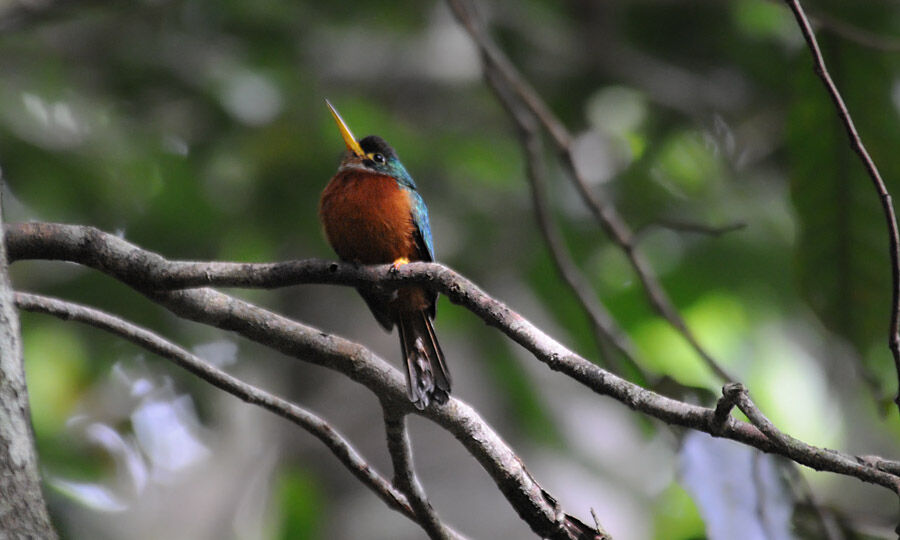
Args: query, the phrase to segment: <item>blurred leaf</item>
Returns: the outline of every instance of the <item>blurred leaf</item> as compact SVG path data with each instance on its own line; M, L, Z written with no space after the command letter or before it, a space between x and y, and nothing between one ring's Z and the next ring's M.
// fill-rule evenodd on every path
M647 366L688 386L717 388L719 383L708 367L680 334L665 320L655 318L646 322L634 331L634 338L644 354ZM725 294L709 294L683 311L688 325L710 353L727 367L734 362L746 321L743 310L732 296Z
M655 530L655 537L659 540L698 540L705 537L705 527L696 505L687 491L677 483L672 483L660 496L653 511Z
M812 444L828 447L838 445L846 425L844 414L835 403L825 371L820 363L801 347L796 336L790 332L769 329L760 332L754 342L753 361L748 383L753 390L753 396L757 404L781 430Z
M312 475L300 469L282 470L278 478L277 492L280 503L282 520L279 538L287 539L312 540L323 537L323 511L326 505L318 483Z
M758 38L767 38L786 39L797 34L797 29L791 13L782 5L762 0L739 0L731 3L735 25L748 36Z
M499 141L476 135L462 137L445 138L441 144L439 155L446 169L456 169L458 175L470 178L478 182L474 189L505 187L522 187L521 169L519 167L519 148L510 140ZM467 156L464 160L459 156Z
M711 145L706 143L701 134L694 132L682 132L671 135L664 144L658 157L659 166L657 180L673 189L675 193L695 196L713 184L722 180L724 171Z
M62 431L80 396L86 370L87 359L81 337L73 326L67 326L57 323L32 325L23 334L23 345L27 382L33 423L36 433L42 437L53 437Z
M657 373L666 374L684 385L702 387L714 387L716 383L716 378L681 335L672 328L667 321L654 319L644 323L634 331L633 336L645 360L645 366Z

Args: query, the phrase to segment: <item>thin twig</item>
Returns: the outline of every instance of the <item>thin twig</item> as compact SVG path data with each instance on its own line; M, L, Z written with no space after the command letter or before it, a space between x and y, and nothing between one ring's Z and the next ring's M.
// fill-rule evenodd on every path
M691 222L672 219L658 219L647 223L637 228L634 233L634 242L639 242L643 235L648 231L654 228L662 228L680 232L694 233L716 237L746 228L747 224L739 221L719 226L715 226Z
M815 26L838 37L865 47L885 52L900 52L900 38L893 36L881 35L873 31L856 26L844 20L817 10L813 11L807 10L807 19ZM767 0L771 3L781 5L784 0Z
M597 540L612 540L612 538L605 530L601 524L599 520L595 509L591 506L590 512L594 522L597 533L601 536Z
M820 13L810 14L809 18L824 30L829 31L835 35L862 46L886 52L900 52L900 38L889 36L880 35L868 30L859 27L830 15Z
M152 332L108 313L92 308L63 300L22 292L15 292L15 303L18 308L27 311L47 314L66 320L74 320L114 334L132 343L171 361L216 387L248 403L258 406L292 422L308 432L324 443L350 472L390 507L418 523L418 518L405 496L374 470L343 436L324 420L313 413L241 380L227 373Z
M441 521L426 495L415 473L412 461L412 451L406 427L406 415L396 413L391 407L384 407L384 420L387 439L387 444L394 470L394 483L407 497L421 525L432 539L447 539L452 538L451 533Z
M892 299L888 340L888 345L894 359L898 382L898 393L894 401L900 410L900 234L891 197L877 167L864 146L849 112L825 65L824 59L811 26L798 0L785 0L795 17L812 55L816 73L822 81L848 134L852 148L859 156L879 196L888 231L892 278Z
M616 208L593 193L575 163L571 147L572 136L534 90L523 78L506 56L494 43L476 15L471 4L465 0L447 0L459 23L467 30L480 52L485 73L493 72L500 81L529 108L545 129L554 143L564 166L579 193L600 225L613 242L624 252L640 282L652 307L676 329L697 353L715 375L725 382L736 380L704 348L688 327L634 242L632 231L619 214ZM505 94L497 93L498 99L505 100Z
M288 355L340 371L403 410L429 417L453 433L481 463L522 517L541 535L563 537L558 531L587 526L547 505L549 496L529 475L519 459L469 407L452 398L444 407L431 407L418 414L405 397L405 385L399 372L358 344L327 334L210 289L183 290L164 292L160 289L207 286L271 288L308 283L390 287L415 283L439 292L498 329L553 370L562 372L600 395L609 396L631 408L669 424L695 429L740 442L768 452L784 455L802 465L841 474L886 487L896 494L898 475L886 471L900 464L885 459L879 468L847 454L809 446L778 444L753 425L728 416L720 433L712 430L715 410L668 398L622 379L567 349L515 312L454 271L439 264L415 262L392 271L392 265L366 266L315 260L263 264L169 261L117 237L90 227L43 223L23 223L4 226L10 262L26 259L65 260L84 264L121 280L182 317L232 331Z

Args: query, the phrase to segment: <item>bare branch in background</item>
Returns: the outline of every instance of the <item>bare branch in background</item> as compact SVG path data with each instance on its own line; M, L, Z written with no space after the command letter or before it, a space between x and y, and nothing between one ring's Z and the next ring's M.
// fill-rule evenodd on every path
M856 26L847 22L823 13L819 12L814 14L810 14L809 19L816 25L824 30L832 33L837 36L862 46L886 52L900 52L900 38L880 35L873 32Z
M415 473L412 460L412 450L407 432L405 415L396 413L391 407L384 407L384 419L387 444L394 470L394 484L406 495L420 523L431 539L445 540L459 537L453 534L440 520L432 505L428 500L424 490Z
M637 228L634 233L634 242L639 242L644 235L650 230L654 228L661 228L679 232L692 233L718 237L728 233L744 229L748 225L740 221L719 226L715 226L685 221L670 219L659 219L654 221L647 223Z
M171 262L157 254L141 249L118 237L90 227L43 223L24 223L5 226L10 261L29 259L65 260L84 264L121 280L182 317L231 331L288 355L342 372L405 412L425 415L455 435L486 469L514 507L537 533L560 537L559 531L576 522L590 531L588 526L556 510L551 498L531 477L519 459L469 407L452 398L448 405L417 412L406 399L405 385L398 371L360 345L304 325L210 289L161 291L165 288L215 286L271 288L308 283L393 287L414 282L446 295L509 337L554 371L562 372L600 395L609 396L635 410L671 425L687 427L740 442L767 452L782 455L811 468L851 476L898 492L900 462L881 460L878 467L853 456L804 444L787 444L779 437L772 439L755 425L727 417L720 429L715 426L715 410L668 398L622 379L567 349L515 312L454 271L436 263L410 263L392 271L392 265L366 266L315 260L262 264L207 262Z
M894 400L900 409L900 235L891 197L876 165L868 153L858 133L853 120L840 94L829 73L814 33L804 11L798 0L785 0L795 17L812 55L816 73L822 81L848 134L852 148L859 156L878 194L884 215L889 239L889 250L892 278L892 299L888 340L888 345L894 359L898 382L898 393Z
M629 365L630 370L638 374L643 382L649 378L636 360L637 348L598 298L596 292L569 255L561 232L554 222L546 191L546 172L538 124L529 110L520 106L511 97L500 101L517 125L525 155L526 166L536 218L541 232L558 272L590 319L601 351L606 343L610 343ZM489 71L487 81L500 96L506 90L496 79L496 75ZM610 365L618 367L612 371L625 374L612 350L605 356Z
M508 89L509 93L497 92L497 97L502 101L509 95L515 95L535 116L550 136L568 173L580 195L610 239L623 251L639 279L652 307L678 331L717 376L724 382L736 380L706 350L688 327L634 242L634 234L613 205L598 197L591 189L575 163L571 147L572 136L535 91L522 77L506 56L491 39L471 4L465 0L448 0L451 9L460 23L467 31L479 49L486 77Z
M60 17L66 13L78 8L90 7L97 3L92 0L5 0L0 3L0 33L12 32Z
M824 31L829 32L838 37L865 47L885 52L900 52L900 37L881 35L870 30L862 28L828 14L817 11L805 10L807 19L815 26ZM771 3L781 5L784 0L767 0Z

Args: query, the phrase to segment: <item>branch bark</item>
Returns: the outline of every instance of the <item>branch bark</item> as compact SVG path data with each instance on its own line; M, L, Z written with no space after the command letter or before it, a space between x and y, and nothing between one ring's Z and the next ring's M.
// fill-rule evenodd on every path
M454 536L440 520L432 505L428 500L424 490L415 473L412 460L412 451L407 431L405 415L396 413L391 407L384 407L384 419L387 444L394 470L394 483L407 497L420 523L431 539L442 540L449 540L459 537Z
M292 357L332 369L367 387L387 406L400 413L422 414L451 432L488 473L519 516L541 537L556 539L599 539L597 532L561 509L554 498L538 484L515 453L471 407L452 397L447 404L420 412L411 405L406 396L406 384L400 372L360 345L302 324L208 288L168 291L161 290L184 286L199 287L219 270L237 271L228 278L239 281L258 280L264 276L281 281L293 281L291 266L309 278L323 272L360 285L375 285L383 275L370 273L371 280L347 274L343 270L370 272L373 268L391 274L390 267L358 267L325 261L301 261L299 266L275 264L259 266L250 264L171 262L157 254L143 250L122 239L90 227L40 223L7 225L6 234L11 260L31 258L67 260L94 268L122 281L182 318L230 331ZM402 266L397 275L407 275Z
M718 420L715 410L671 399L633 384L589 362L549 337L540 329L454 271L437 263L411 263L392 271L391 265L361 267L346 263L312 260L264 264L172 261L91 227L43 223L24 223L5 226L10 260L49 259L77 262L101 271L129 284L163 306L186 318L232 331L294 357L334 369L365 385L400 411L425 415L455 435L486 469L517 511L541 535L560 538L568 525L593 530L569 515L558 520L555 500L536 483L510 448L467 406L455 399L442 407L432 407L420 413L409 405L401 375L379 358L355 343L327 334L209 289L183 290L164 292L160 289L207 286L273 288L308 283L388 287L419 283L447 296L508 336L553 370L561 372L601 395L609 396L635 410L671 425L687 427L740 442L767 452L783 455L802 465L853 477L898 492L898 462L881 459L875 467L871 460L808 445L800 448L780 446L754 425L720 413Z
M51 524L42 491L34 438L30 421L30 411L24 369L18 317L13 302L13 293L7 271L6 243L0 240L0 538L57 538L56 533Z

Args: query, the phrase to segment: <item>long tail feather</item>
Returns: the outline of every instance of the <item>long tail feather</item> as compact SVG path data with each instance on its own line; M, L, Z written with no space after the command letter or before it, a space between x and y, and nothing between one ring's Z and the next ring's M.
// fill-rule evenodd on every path
M451 382L442 351L438 342L430 319L425 311L414 311L400 315L398 323L401 345L407 368L408 396L417 408L424 409L432 400L441 404L445 403L449 396Z

